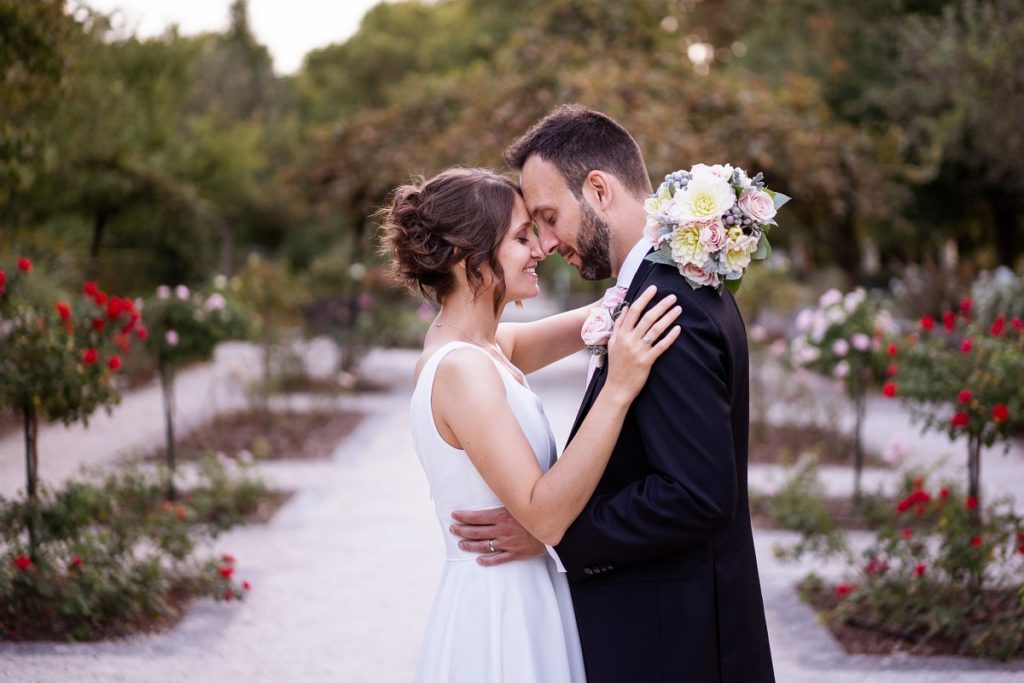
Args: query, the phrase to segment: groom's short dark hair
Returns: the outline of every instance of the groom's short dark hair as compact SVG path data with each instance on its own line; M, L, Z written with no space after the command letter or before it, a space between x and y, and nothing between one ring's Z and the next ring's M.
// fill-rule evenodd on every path
M579 105L561 105L535 124L522 136L509 146L505 153L506 160L515 170L521 170L529 157L535 154L557 167L575 196L581 198L583 185L588 174L594 170L609 172L618 178L635 197L641 198L653 191L640 148L632 137L621 125L606 115Z

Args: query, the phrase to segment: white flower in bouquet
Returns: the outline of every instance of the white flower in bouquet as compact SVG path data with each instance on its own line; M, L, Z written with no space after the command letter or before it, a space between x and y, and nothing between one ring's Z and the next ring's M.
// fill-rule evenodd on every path
M685 190L676 193L668 208L667 215L678 223L705 221L720 217L734 205L737 199L735 192L726 180L710 174L701 174L693 177Z

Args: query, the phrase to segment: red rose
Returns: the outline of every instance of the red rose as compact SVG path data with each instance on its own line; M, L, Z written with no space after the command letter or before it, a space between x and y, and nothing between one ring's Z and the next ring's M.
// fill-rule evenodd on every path
M896 374L898 370L898 366L895 364L889 364L886 372L887 376L891 377Z
M120 369L122 364L121 360L118 356L111 356L108 360L108 366L111 370L116 371Z
M1024 331L1024 321L1019 318L1013 318L1012 325L1015 331Z
M86 365L90 365L94 363L98 360L98 351L94 348L87 348L83 354L82 360Z
M972 398L972 392L967 389L963 389L958 395L958 402L966 404L970 402Z
M839 596L844 596L850 593L854 588L850 585L845 583L841 583L836 588L836 594Z
M966 500L965 507L969 510L976 510L978 506L978 502L975 496L969 496Z
M973 345L971 339L964 339L962 343L960 348L963 353L969 353L972 349Z
M226 579L230 579L234 572L234 568L230 566L219 566L219 572L222 577Z
M897 388L894 383L888 382L883 387L883 393L886 397L891 398L895 396L897 392Z
M19 569L23 571L27 571L32 565L32 560L27 556L22 554L17 556L14 561L14 562Z
M1022 545L1018 547L1018 551L1020 554L1024 554L1024 545Z
M60 315L61 319L66 321L70 319L71 315L71 311L69 305L63 302L56 302L56 309Z
M95 295L94 299L98 305L103 306L107 303L108 298L107 294L101 291L97 291Z
M994 406L992 412L992 418L995 423L999 424L1005 422L1009 416L1007 405L1001 403Z
M249 591L251 590L251 586L250 582L246 580L242 582L242 586L245 591Z
M1020 531L1016 532L1016 538L1018 542L1024 542L1024 532Z
M890 343L887 348L887 355L890 357L895 357L898 352L898 348L894 343Z
M0 291L6 285L7 277L5 272L4 271L0 271Z
M991 327L991 334L994 336L1000 336L1003 332L1005 328L1005 316L1001 315L996 318L996 319Z
M963 298L960 303L960 309L961 313L965 316L969 316L971 309L973 303L971 298Z
M954 414L951 420L951 424L955 427L966 428L969 424L970 419L968 414L964 412L958 412Z
M866 573L870 575L878 573L883 573L887 571L888 567L887 563L880 557L873 557L865 568Z
M233 555L229 554L223 554L222 557L222 561L226 564L232 565L236 563L236 559Z
M229 602L233 600L234 596L233 592L229 589L226 589L224 595L224 599Z
M915 567L915 572L917 576L921 576L925 573L926 569L926 565L923 563L918 563Z
M105 319L95 319L92 324L93 329L97 332L102 332L105 326Z
M186 518L186 513L185 508L181 505L176 505L175 512L176 516L180 521L184 521Z
M956 316L952 311L948 311L943 314L943 324L946 330L950 332L954 330L956 323Z
M123 307L121 301L116 297L111 297L107 306L107 313L109 318L113 320L120 316L123 311Z
M30 260L24 257L20 257L17 262L17 268L22 271L26 273L30 272L32 268L32 264Z
M89 296L94 297L98 291L97 285L93 281L88 281L84 283L83 288L84 293Z
M982 537L977 535L971 539L971 546L974 547L980 547L982 544Z
M82 565L82 561L81 557L76 555L71 559L70 564L70 568L75 569L79 569Z
M135 329L135 333L138 339L145 341L148 337L148 331L146 327L140 326Z
M904 528L901 533L902 537L905 539L910 539L913 535L913 530L909 528Z
M920 318L920 326L923 330L930 331L934 330L935 324L935 320L933 316L927 315Z
M135 310L133 301L129 298L126 297L121 299L123 309L130 312L134 312Z
M948 498L950 494L950 489L947 487L942 487L939 493L941 498L944 499Z

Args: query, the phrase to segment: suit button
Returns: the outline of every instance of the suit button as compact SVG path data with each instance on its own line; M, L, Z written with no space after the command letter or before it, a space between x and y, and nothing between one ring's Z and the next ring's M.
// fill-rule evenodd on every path
M585 575L590 576L594 575L594 571L593 569L588 567L583 570Z

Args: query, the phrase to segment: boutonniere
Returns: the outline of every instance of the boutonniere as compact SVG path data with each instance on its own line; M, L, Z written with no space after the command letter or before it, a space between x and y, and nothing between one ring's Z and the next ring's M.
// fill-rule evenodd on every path
M717 164L713 166L698 163L688 171L680 170L667 175L659 188L644 204L648 218L643 232L656 250L647 256L647 260L674 266L694 289L704 286L714 287L720 293L725 286L735 293L750 261L767 259L772 253L766 233L774 226L776 213L790 198L766 188L760 172L751 179L742 168Z
M582 328L581 337L591 354L597 358L598 366L602 365L604 355L607 354L607 343L611 336L615 321L621 313L625 305L625 298L626 288L617 285L607 290L599 304L591 308Z

